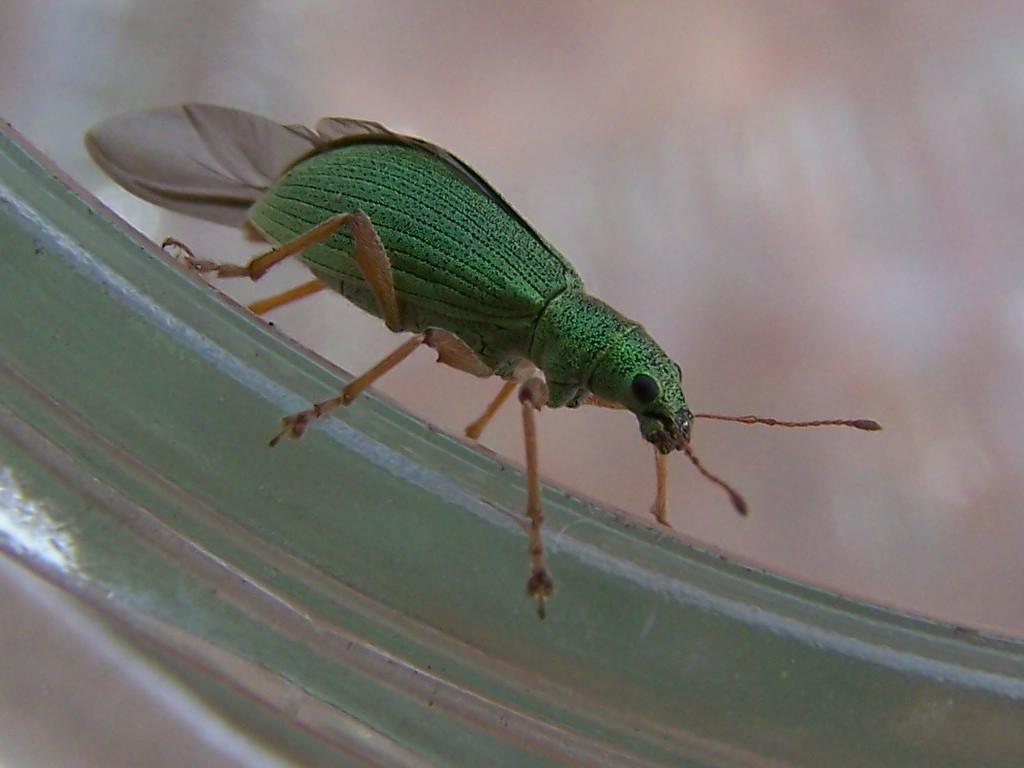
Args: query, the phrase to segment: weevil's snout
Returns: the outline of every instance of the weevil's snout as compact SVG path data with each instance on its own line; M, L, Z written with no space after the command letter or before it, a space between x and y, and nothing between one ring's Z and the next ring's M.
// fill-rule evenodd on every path
M693 421L693 415L687 406L683 406L674 415L664 414L648 411L639 414L641 432L645 440L651 443L661 454L668 454L678 450L682 450L683 446L689 443Z

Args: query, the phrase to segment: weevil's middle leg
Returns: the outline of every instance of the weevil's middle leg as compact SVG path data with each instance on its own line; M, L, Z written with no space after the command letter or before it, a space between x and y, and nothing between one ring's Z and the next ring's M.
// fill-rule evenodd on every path
M419 346L424 343L425 335L421 333L407 340L391 353L360 376L349 383L337 396L315 403L309 408L282 418L280 431L269 442L272 448L285 436L295 439L301 437L310 423L340 406L347 406L366 388L405 359Z
M515 379L511 378L504 381L501 389L497 395L489 404L478 418L466 427L464 431L465 435L471 439L477 440L485 427L518 386L518 382Z
M520 386L518 397L522 406L527 480L527 501L526 514L530 522L528 548L531 564L531 576L527 585L527 594L537 599L538 616L542 619L546 616L546 600L553 593L554 583L547 570L544 555L541 529L544 517L540 497L539 466L534 412L542 407L547 397L546 386L540 378L532 377Z
M483 430L501 407L507 400L518 385L536 375L537 367L528 361L520 361L510 373L505 378L502 388L477 419L467 426L464 431L465 435L475 441L479 438Z
M659 524L672 528L667 519L667 477L666 456L655 449L655 462L657 487L655 500L650 510ZM595 395L591 394L584 400L584 404L611 409L622 409L626 406L611 401L605 400Z
M247 308L255 314L261 315L287 304L317 293L329 287L319 280L314 279L277 294L250 303Z

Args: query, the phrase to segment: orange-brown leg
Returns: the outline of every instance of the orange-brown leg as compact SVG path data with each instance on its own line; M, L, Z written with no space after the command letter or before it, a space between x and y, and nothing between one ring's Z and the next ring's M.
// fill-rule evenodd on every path
M554 583L547 570L541 535L541 529L544 518L540 497L539 459L534 411L540 410L547 398L546 386L540 378L532 377L520 386L518 398L521 404L524 435L527 482L527 498L526 515L529 522L528 549L531 565L531 575L527 585L527 594L536 599L538 615L542 620L546 616L546 602L554 590Z
M172 239L164 240L164 247L174 246L184 251L183 261L196 271L214 274L219 277L247 277L254 281L259 279L272 267L305 248L323 240L344 226L350 230L355 244L350 255L360 269L376 299L386 325L393 331L401 331L401 322L391 265L375 227L365 212L357 210L334 215L292 239L256 257L244 265L221 263L196 258L184 243Z
M303 435L307 426L313 421L340 406L346 406L352 402L356 396L378 379L408 357L424 340L424 334L419 334L407 340L390 354L342 389L339 395L315 403L308 409L283 417L281 421L282 427L269 443L272 448L285 436L297 439Z
M495 398L491 401L480 416L465 428L464 432L466 436L474 440L478 440L483 430L503 404L505 403L518 386L518 382L511 378L504 381L502 387Z
M262 315L272 310L327 289L328 286L319 280L314 279L283 292L253 302L248 305L249 310L258 315Z

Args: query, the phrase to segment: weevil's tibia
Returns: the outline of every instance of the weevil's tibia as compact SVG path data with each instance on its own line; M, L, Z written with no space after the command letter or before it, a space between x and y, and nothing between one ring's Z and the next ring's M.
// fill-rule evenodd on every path
M315 403L308 409L283 417L280 431L270 440L269 444L272 448L285 436L297 439L301 437L310 423L340 406L347 406L366 388L405 359L425 341L425 334L420 333L407 340L391 353L360 376L349 383L337 396Z
M277 294L250 303L247 308L255 314L261 315L287 304L301 299L326 289L329 286L318 280L312 280Z
M347 223L351 213L342 213L333 216L318 224L294 238L254 258L244 265L217 262L196 258L188 248L178 241L170 238L164 241L163 247L174 246L181 248L185 251L184 262L191 268L202 273L212 273L221 278L246 277L254 281L258 280L274 266L308 246L321 241Z
M479 438L483 430L500 408L517 388L518 384L515 379L511 378L504 381L502 388L497 395L489 404L481 415L474 421L466 427L464 431L465 435L471 439L476 440Z
M656 497L650 511L659 524L672 528L667 519L667 477L666 456L659 451L655 450L656 484Z
M529 521L528 549L531 565L531 575L527 585L527 594L537 599L538 616L542 619L546 616L546 600L553 593L554 583L547 570L544 555L541 529L544 517L540 499L539 465L534 411L538 411L547 400L546 385L539 377L531 377L520 386L518 396L522 408L527 480L527 500L526 515Z

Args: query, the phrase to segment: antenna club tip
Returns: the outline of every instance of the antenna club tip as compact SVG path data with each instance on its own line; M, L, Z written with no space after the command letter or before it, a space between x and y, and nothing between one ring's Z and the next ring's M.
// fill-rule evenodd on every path
M870 419L859 419L852 422L852 424L855 428L867 431L880 431L884 428L877 421Z
M738 514L744 517L748 516L748 508L745 500L737 492L730 492L730 498L735 509Z

